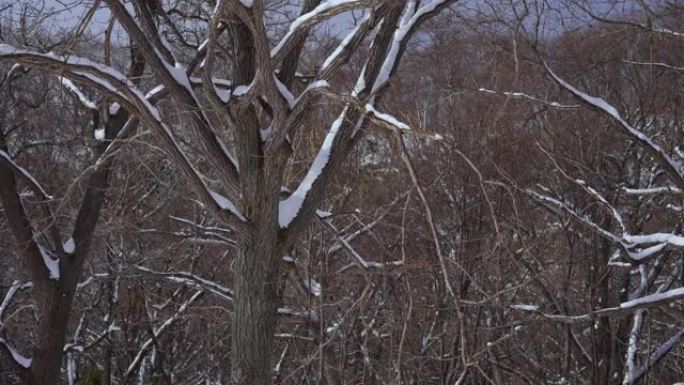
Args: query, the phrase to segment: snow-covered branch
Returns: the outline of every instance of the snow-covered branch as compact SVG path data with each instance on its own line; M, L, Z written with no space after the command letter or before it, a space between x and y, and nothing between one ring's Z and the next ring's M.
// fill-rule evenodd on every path
M216 195L212 194L202 178L175 140L169 128L163 120L159 111L155 108L138 88L129 79L114 68L95 63L87 59L71 56L62 58L52 54L43 54L19 49L0 43L0 59L9 59L18 61L26 65L34 65L43 64L57 71L64 76L97 88L112 97L132 111L137 112L143 122L151 126L164 142L165 146L175 163L184 173L197 193L202 197L202 202L208 206L217 216L226 220L239 229L245 219L230 200L226 198L216 199Z
M679 189L684 190L684 168L680 162L671 157L665 149L654 141L641 130L633 126L625 120L615 107L603 99L598 97L588 95L573 86L553 72L549 66L545 64L547 71L557 84L571 93L580 101L584 104L600 112L609 117L619 125L627 135L638 143L647 151L663 166Z
M598 318L618 316L648 308L662 306L684 299L684 287L660 293L656 293L625 302L616 307L605 308L593 311L585 314L577 315L547 314L541 311L537 305L514 305L510 308L521 311L529 312L548 320L556 322L572 324L590 322Z
M279 62L289 51L295 41L297 36L308 32L312 27L321 22L341 13L351 10L370 6L378 0L325 0L311 11L300 16L290 23L288 31L275 47L272 48L270 54L275 62Z
M208 291L223 298L228 301L232 301L234 294L232 290L216 282L208 280L187 272L164 272L156 271L136 264L136 269L152 275L159 276L173 282L185 284L187 285L203 291Z
M29 186L30 189L39 197L44 200L50 200L54 198L46 192L46 191L33 175L25 169L19 165L10 157L8 153L0 149L0 162L3 162L13 170L15 175Z
M476 91L483 93L497 95L519 99L523 99L538 103L548 107L560 109L572 109L579 108L579 105L567 105L561 104L557 102L551 102L529 94L521 92L497 91L492 90L484 88L480 88Z
M196 301L203 293L202 291L197 291L187 300L183 303L181 305L174 314L163 322L157 327L152 330L153 336L145 341L140 347L134 358L124 373L124 377L127 378L135 372L151 346L153 345L154 341L160 337L173 323L177 321L190 305Z
M4 350L19 367L23 369L26 369L30 368L32 360L24 356L20 353L4 339L0 337L0 349Z

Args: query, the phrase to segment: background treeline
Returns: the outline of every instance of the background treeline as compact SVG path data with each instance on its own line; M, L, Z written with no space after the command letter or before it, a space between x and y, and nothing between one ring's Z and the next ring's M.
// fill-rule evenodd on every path
M399 131L375 126L337 173L320 210L331 214L313 221L283 261L278 324L273 354L274 384L670 384L684 380L684 305L680 299L632 310L619 308L626 301L684 287L683 238L629 243L628 234L684 234L684 194L657 156L602 109L589 106L552 78L554 74L584 93L602 98L679 163L684 160L684 4L678 1L612 2L495 1L458 3L424 25L411 43L380 105L412 129ZM94 384L230 384L235 234L210 216L150 131L142 126L113 157L105 199L69 317L61 383ZM18 186L21 201L40 237L73 223L87 192L87 171L100 150L92 128L107 118L106 110L85 108L77 96L56 76L5 62L0 68L0 147L53 197L48 206L57 216L46 216L43 199L21 181ZM0 308L0 338L27 356L39 333L34 294L7 216L0 208L0 300L16 290ZM71 30L33 12L29 4L6 4L1 41L42 50L64 50L102 61L102 34L69 38ZM295 155L286 168L284 195L302 178L339 106L324 97L314 103L315 115L292 140ZM308 78L343 37L334 23L316 31L292 89L302 92ZM180 144L200 170L209 162L182 122L183 106L162 99L159 108L175 122ZM330 83L344 85L354 81L369 50L363 47ZM21 383L10 354L0 355L0 384ZM112 54L114 65L130 66L129 47L119 43ZM183 2L163 2L171 17ZM140 86L148 90L156 85L142 72ZM86 95L108 106L107 101L86 90ZM618 307L604 317L594 312ZM283 28L274 22L274 36Z

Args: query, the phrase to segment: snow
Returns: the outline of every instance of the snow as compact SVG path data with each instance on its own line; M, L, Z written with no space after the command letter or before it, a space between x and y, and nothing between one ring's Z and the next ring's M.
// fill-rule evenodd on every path
M232 94L237 97L239 97L243 96L249 92L251 88L251 84L250 86L245 85L241 85L237 87L236 87L233 92Z
M111 103L108 109L109 116L110 115L114 115L118 114L119 111L121 106L120 105L119 103L115 102L113 103Z
M63 248L64 252L68 254L73 254L75 251L75 243L73 238L69 238L65 243L64 241Z
M620 304L620 308L624 309L628 309L633 308L640 305L651 304L667 301L673 300L684 299L684 287L675 289L661 293L657 293L649 295L629 301Z
M6 310L14 296L19 290L22 290L31 287L33 283L29 282L22 284L18 281L14 281L8 289L3 300L0 304L0 329L2 328L3 322L2 320L4 311Z
M365 75L366 77L366 66L364 65L359 76L354 88L352 92L352 96L356 97L357 96L366 88Z
M617 109L602 98L591 96L579 90L554 73L547 65L547 70L557 83L588 104L604 112L612 117L616 121L632 136L636 138L658 154L660 158L664 159L672 171L677 174L680 178L684 178L684 170L681 163L672 158L661 146L652 141L652 139L636 128L630 125L620 114Z
M23 356L15 349L4 340L5 339L0 338L0 343L4 345L10 354L17 364L26 369L30 368L32 360Z
M295 101L295 99L293 95L289 89L274 75L273 78L278 90L282 97L286 100L288 105L290 108L294 105Z
M175 63L174 66L167 65L166 67L169 71L173 77L175 81L188 90L191 94L195 95L191 87L189 77L187 76L186 69L179 63Z
M321 73L326 71L331 64L341 55L345 48L349 45L359 32L362 26L369 22L371 14L367 13L360 21L352 31L348 34L345 37L336 48L326 59L322 65Z
M161 122L161 116L159 112L146 98L133 82L120 72L112 67L101 64L88 59L72 55L66 56L62 56L52 53L43 54L27 50L20 49L6 44L0 44L0 55L5 56L28 56L62 64L66 64L70 65L69 71L75 75L85 78L103 88L123 102L129 99L119 90L123 87L131 94L145 107L144 109L156 120ZM180 76L181 69L177 69L173 73L174 76ZM185 83L189 86L184 70L182 74L185 79ZM178 79L183 84L183 78Z
M632 260L639 261L646 259L650 257L663 250L667 245L667 243L660 244L643 249L636 252L629 251L629 256Z
M286 228L298 214L302 206L307 195L327 164L332 150L332 146L342 124L347 112L347 108L345 108L333 123L321 146L317 155L303 180L292 194L286 199L280 202L279 207L279 224L281 228Z
M322 293L322 289L320 283L311 278L307 279L303 279L303 283L304 285L309 291L312 295L319 297Z
M349 8L357 5L361 6L366 4L366 0L327 0L318 5L311 11L296 18L290 25L288 31L275 47L270 52L271 57L276 57L279 53L300 29L306 28L308 24L315 22L317 18L328 15L332 16Z
M149 99L157 95L162 92L165 88L165 86L163 85L158 85L145 94L145 98L148 99Z
M210 189L209 190L210 194L215 201L218 206L225 210L229 211L236 216L242 221L246 221L246 220L239 211L232 201L220 194Z
M141 360L145 357L145 353L168 327L179 318L182 313L184 312L188 305L192 304L203 292L198 291L189 299L181 305L174 315L163 322L159 327L152 330L153 337L146 340L142 345L126 371L124 376L129 376L138 366Z
M519 310L528 311L537 311L539 310L538 306L529 304L513 304L515 305L511 305L511 308Z
M253 0L240 0L241 3L246 7L251 8L253 5Z
M97 140L103 140L106 138L105 129L103 128L99 128L94 131L94 138Z
M231 301L233 300L234 293L231 289L220 284L187 272L160 272L138 265L134 266L139 270L155 275L162 276L171 281L188 285L201 290L206 290L226 300Z
M671 186L664 186L660 187L656 187L635 189L631 188L624 188L623 190L626 194L633 195L649 195L665 193L681 194L683 193L681 189Z
M55 280L59 280L60 276L59 264L59 260L53 258L42 246L38 245L38 248L45 265L49 272L49 278Z
M303 96L310 92L320 89L327 88L330 86L328 82L324 80L317 80L308 85L306 89L301 93L297 99L290 103L290 106L293 107L299 103Z
M324 219L329 217L333 215L331 214L333 213L319 209L315 211L315 213L319 218Z
M93 102L83 94L83 93L70 79L60 76L59 78L62 84L78 97L82 104L86 107L90 109L97 109L97 107L94 102Z
M8 153L0 149L0 158L1 158L10 163L11 166L22 174L24 178L28 179L33 185L33 187L37 188L44 198L48 199L52 199L52 196L49 195L38 182L27 170L20 166L10 157Z
M449 0L435 0L422 6L416 12L411 15L413 7L409 6L402 18L399 28L395 31L392 43L370 93L375 94L388 82L392 72L398 63L400 50L406 39L411 36L410 32L418 21L424 16L438 9L436 8ZM415 6L415 1L410 4Z
M76 384L76 364L75 359L74 359L72 354L67 354L67 371L68 385L72 385Z
M643 309L636 312L633 318L633 324L629 339L628 347L625 358L625 363L626 369L623 384L627 385L631 384L634 378L635 370L635 361L637 350L638 338L641 331L643 320L644 311Z
M636 373L635 372L634 378L639 378L643 376L646 372L653 364L658 362L661 358L677 345L684 336L684 330L680 330L658 347L642 365ZM677 382L672 385L684 385L684 382Z
M227 103L229 102L231 94L230 90L229 90L218 88L213 89L215 90L216 94L222 102Z
M684 247L684 236L675 234L667 233L652 233L654 234L642 235L626 235L622 237L628 242L641 244L646 243L668 243L674 246Z
M390 125L403 130L410 130L410 127L406 124L400 121L391 115L377 111L371 104L366 104L365 108L368 113L385 122Z

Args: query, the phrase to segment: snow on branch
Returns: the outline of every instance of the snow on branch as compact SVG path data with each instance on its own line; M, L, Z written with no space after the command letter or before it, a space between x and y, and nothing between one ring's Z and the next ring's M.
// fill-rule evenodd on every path
M43 64L54 67L63 76L91 85L112 97L132 111L137 111L142 121L150 125L161 138L175 163L184 173L197 193L202 197L202 201L218 216L226 219L236 225L246 220L237 210L232 210L235 206L231 204L229 200L216 200L206 185L203 179L175 140L170 130L163 120L159 112L130 79L112 67L93 62L91 60L74 56L60 57L51 53L44 54L23 50L4 44L0 44L0 59L10 59L19 61L26 65L35 65ZM227 217L222 214L229 213Z
M525 192L536 201L554 211L560 210L567 213L578 220L597 233L612 242L620 246L624 249L624 245L621 239L616 235L600 226L584 215L579 214L577 210L568 203L559 200L546 195L541 194L530 189L525 190Z
M229 303L233 302L233 290L217 283L186 272L159 272L136 264L135 268L146 273L162 277L170 281L195 288L200 293L207 292L216 295L221 299ZM288 307L280 307L277 311L279 315L286 316L293 316L309 319L314 317L310 311L301 311Z
M232 201L226 197L210 189L209 188L209 192L215 202L221 209L230 211L234 215L239 219L245 223L246 219L240 212Z
M603 99L598 97L591 96L579 90L554 73L549 66L545 63L546 70L555 81L563 88L569 91L579 100L584 104L589 106L608 116L622 127L623 131L629 136L634 139L655 157L665 168L679 188L684 190L684 168L682 164L670 156L660 145L656 143L648 136L640 130L628 123L622 116L615 107Z
M352 31L348 33L331 54L324 61L319 72L322 79L327 79L332 69L339 63L344 60L344 52L354 45L353 42L366 33L369 28L371 17L371 13L367 13L359 22Z
M496 91L484 88L480 88L476 91L483 93L498 95L519 99L524 99L539 103L549 107L560 109L574 109L580 107L579 105L564 105L557 102L550 102L546 100L525 93L519 92L500 91Z
M341 246L351 255L359 266L366 270L387 269L399 267L405 264L405 260L398 260L386 262L379 262L369 261L362 257L349 242L346 238L342 236L337 228L329 220L323 219L320 221L333 232Z
M575 315L550 314L542 312L536 305L514 305L510 307L513 309L533 313L538 316L551 321L563 323L574 324L590 322L598 318L619 316L647 308L661 306L684 299L684 287L663 292L648 295L629 301L621 303L619 306L595 310L585 314Z
M410 130L410 127L393 116L386 113L382 113L378 111L374 108L372 104L369 103L365 105L365 110L371 117L375 121L387 126L391 128L403 130Z
M684 330L680 330L671 337L666 341L659 346L653 351L648 360L646 360L638 370L636 370L631 379L635 382L639 380L642 377L668 353L672 349L684 339Z
M323 2L309 12L299 16L290 25L288 31L275 47L271 49L270 55L276 62L282 59L290 49L295 41L297 36L308 31L309 29L322 21L339 14L353 9L370 6L375 1L369 0L328 0Z
M3 317L4 313L9 306L13 298L17 292L26 289L30 288L34 285L30 282L21 283L20 281L14 281L10 286L3 300L0 304L0 329L3 324Z
M643 307L647 307L654 306L679 300L684 298L684 287L675 289L660 293L657 293L645 296L629 301L620 304L620 309L631 309Z
M153 336L145 341L141 346L139 350L124 374L124 378L128 377L136 370L149 349L157 338L176 321L177 321L187 308L189 306L199 298L204 293L201 291L196 291L189 299L183 303L173 315L167 319L158 327L153 329Z
M57 259L49 253L46 249L39 245L37 245L45 266L48 271L50 279L56 280L60 280L60 272L59 259Z
M297 215L301 209L306 198L313 185L321 174L328 163L333 148L333 144L337 136L348 109L346 107L335 121L334 121L306 175L292 194L287 198L279 203L279 224L281 228L287 228Z
M35 194L44 200L50 200L54 198L46 192L46 191L33 175L25 169L17 164L9 155L9 154L2 150L0 150L0 162L2 162L9 166L14 172L16 176L27 184Z
M447 6L455 0L434 0L429 3L421 6L415 11L416 1L410 2L406 9L399 26L394 34L393 40L379 73L372 87L371 94L376 94L380 89L386 85L390 78L392 73L397 66L400 59L400 53L403 47L411 36L415 28L422 21L436 14L441 8Z
M59 76L60 82L73 94L77 97L83 106L89 109L93 110L97 110L96 104L87 97L79 87L74 84L71 80L63 76Z
M169 63L163 55L156 48L158 34L150 36L144 32L122 2L118 0L106 0L110 10L126 30L131 39L137 43L148 64L176 101L188 107L188 117L203 146L213 156L209 157L215 167L222 172L221 177L224 187L232 192L237 191L237 184L239 167L233 153L229 151L216 132L193 90L186 69L179 62Z
M662 187L640 188L623 188L624 192L629 195L650 195L665 194L680 195L684 193L681 189L673 186L660 186Z
M26 357L21 354L14 348L4 339L0 337L0 346L2 346L11 357L17 365L24 369L30 368L32 360Z
M524 191L536 201L555 212L562 211L572 216L590 229L616 245L629 256L632 261L641 262L656 255L668 246L677 247L684 247L684 236L670 233L659 233L636 235L632 235L626 232L624 225L620 223L623 230L623 234L617 235L600 226L585 215L580 214L579 211L570 204L540 193L528 189ZM617 216L616 220L621 219L614 207L611 212ZM592 188L595 194L594 196L601 197Z
M135 268L149 274L159 276L171 281L188 285L200 290L205 290L217 295L228 301L232 301L234 294L232 290L215 282L205 279L187 272L164 272L156 271L136 264Z

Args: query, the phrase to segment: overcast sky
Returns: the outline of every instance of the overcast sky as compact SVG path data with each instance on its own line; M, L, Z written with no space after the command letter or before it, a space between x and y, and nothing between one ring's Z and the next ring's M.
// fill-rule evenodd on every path
M15 21L21 13L24 7L29 6L35 9L40 9L42 14L49 14L49 18L43 22L43 26L48 26L65 30L73 29L77 27L84 16L95 2L91 0L0 0L0 21L5 20L11 14ZM89 36L100 36L106 28L110 17L110 13L105 4L101 4L94 16L88 27ZM352 26L353 20L351 14L345 14L334 18L330 21L326 23L324 27L336 34L342 34ZM126 36L120 31L118 32L119 37Z

